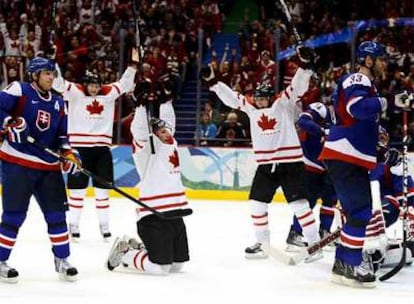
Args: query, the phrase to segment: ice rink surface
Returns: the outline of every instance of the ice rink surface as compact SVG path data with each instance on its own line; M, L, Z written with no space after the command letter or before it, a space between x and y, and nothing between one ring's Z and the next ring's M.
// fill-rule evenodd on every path
M296 266L287 266L271 258L264 260L245 260L244 255L244 248L254 242L247 202L213 201L192 201L193 215L185 218L188 231L191 261L186 265L184 272L162 277L126 272L119 268L111 272L106 269L104 264L112 242L105 243L99 233L97 218L92 201L88 200L83 211L81 223L81 242L70 245L72 253L70 262L77 267L80 274L77 282L61 282L54 270L53 259L44 221L37 205L33 202L28 216L21 230L9 263L19 271L21 280L16 284L0 283L0 301L5 304L16 303L153 303L225 303L230 304L249 303L295 303L302 300L310 303L349 303L354 299L358 303L388 303L405 299L412 299L414 295L414 266L407 267L387 282L378 282L376 289L357 289L335 285L330 282L333 252L324 252L324 259L308 264L302 263ZM135 204L125 199L112 199L111 212L111 229L114 236L136 235L134 208ZM285 240L291 219L291 211L285 203L270 204L269 214L272 244L280 248L285 248Z

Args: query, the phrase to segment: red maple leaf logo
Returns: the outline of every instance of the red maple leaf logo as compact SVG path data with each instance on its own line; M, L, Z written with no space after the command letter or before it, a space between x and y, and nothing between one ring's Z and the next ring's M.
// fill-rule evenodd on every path
M169 160L171 164L172 164L174 168L179 167L179 162L178 151L175 149L172 155L169 156Z
M86 109L91 115L96 114L100 115L104 108L104 106L99 103L95 98L90 105L89 103L86 107Z
M274 129L274 128L277 123L276 119L275 118L269 119L270 118L263 113L262 114L259 121L257 122L259 127L263 130L261 131L270 130Z

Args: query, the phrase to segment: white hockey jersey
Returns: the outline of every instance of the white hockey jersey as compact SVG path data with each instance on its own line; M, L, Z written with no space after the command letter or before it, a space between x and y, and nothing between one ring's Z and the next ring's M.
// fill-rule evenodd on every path
M188 205L184 187L182 182L177 143L174 138L173 144L166 144L160 141L157 136L153 135L155 154L151 154L151 150L149 138L148 123L147 114L144 106L139 106L136 110L131 126L131 132L134 139L133 144L134 148L133 157L139 174L141 179L139 186L140 194L139 200L148 205L161 212L184 208ZM171 101L160 105L160 118L166 121L171 128L173 135L175 124L175 116ZM138 219L143 217L152 213L144 207L137 208Z
M216 93L219 98L229 107L246 112L250 120L250 128L254 153L258 164L281 163L285 163L303 161L303 153L295 126L295 122L297 118L297 108L296 103L299 99L308 89L310 78L313 72L299 68L293 78L290 86L278 96L275 99L270 107L262 109L258 109L246 100L246 97L234 91L224 83L219 82L211 87L210 90Z
M82 85L70 82L63 79L58 68L58 75L54 82L53 87L56 91L60 92L68 103L68 134L70 143L74 147L110 146L112 143L115 106L115 101L120 95L133 90L136 69L132 67L128 67L119 81L107 85L103 85L97 96L89 96L85 94L86 88Z

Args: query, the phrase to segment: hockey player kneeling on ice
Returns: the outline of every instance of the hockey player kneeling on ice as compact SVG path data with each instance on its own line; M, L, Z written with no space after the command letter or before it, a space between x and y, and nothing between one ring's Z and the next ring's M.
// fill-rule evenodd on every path
M15 283L18 279L18 272L6 263L15 244L19 230L25 220L29 206L31 196L33 195L40 207L47 225L47 230L52 246L52 252L54 256L55 268L63 280L76 281L77 269L69 264L68 259L70 254L69 237L65 214L67 198L62 173L77 174L81 163L78 152L70 147L67 135L67 117L64 100L51 91L53 81L55 77L55 63L44 58L34 57L26 68L31 82L13 82L0 93L0 123L7 132L6 137L1 146L0 150L2 185L2 213L0 227L0 280L10 283ZM28 141L29 136L49 148L60 152L65 158L70 160L61 163L43 149L38 148ZM33 257L25 260L33 264ZM35 266L41 268L40 264Z
M136 110L131 126L131 133L134 138L134 151L133 155L136 166L141 179L140 186L140 200L155 209L161 211L170 211L187 206L188 204L182 183L177 143L173 136L175 125L175 114L170 100L160 105L159 112L161 119L152 118L148 127L147 112L145 106L139 105ZM137 227L139 236L145 246L139 245L133 246L128 238L116 239L108 256L107 265L108 269L112 270L120 265L142 272L159 275L165 275L171 272L176 272L181 270L184 263L189 260L186 226L183 219L165 220L152 213L144 207L139 207L137 211L138 218ZM151 144L149 126L153 132L154 151L151 151Z

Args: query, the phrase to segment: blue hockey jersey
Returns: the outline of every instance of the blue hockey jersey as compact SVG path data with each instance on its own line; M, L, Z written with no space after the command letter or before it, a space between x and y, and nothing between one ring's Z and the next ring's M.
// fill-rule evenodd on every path
M317 102L310 104L306 110L300 114L297 123L299 130L299 137L304 154L304 161L306 170L318 173L324 172L325 168L322 162L318 158L322 150L325 137L329 130L331 123L331 116L327 106L320 102Z
M374 169L376 164L376 147L378 139L378 127L379 117L382 110L381 103L381 99L378 97L376 88L372 81L365 75L361 73L354 73L349 75L345 75L340 81L334 99L334 106L335 110L334 117L332 117L333 123L323 149L320 156L320 160L329 159L333 159L340 160L351 163L370 169Z
M39 143L51 149L55 150L64 145L68 145L67 130L67 117L64 100L59 96L48 92L46 97L42 96L31 83L21 82L13 82L0 93L0 124L3 125L4 119L8 116L17 117L19 116L25 119L31 136ZM0 149L0 159L30 168L42 170L60 170L58 159L30 143L15 143L5 140Z

